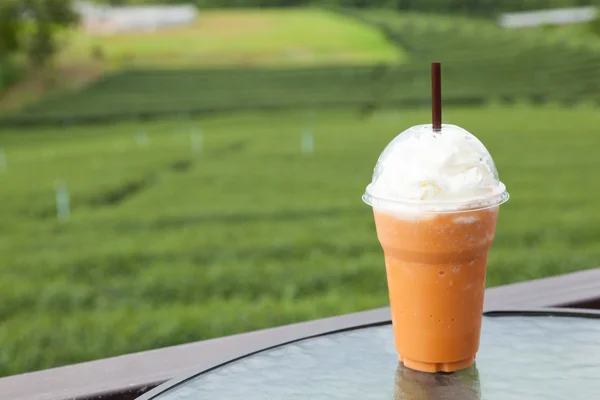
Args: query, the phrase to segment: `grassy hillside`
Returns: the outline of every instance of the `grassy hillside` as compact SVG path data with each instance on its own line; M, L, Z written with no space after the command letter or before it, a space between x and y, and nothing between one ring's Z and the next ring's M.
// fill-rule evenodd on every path
M429 62L436 60L444 63L444 97L447 104L483 104L498 100L510 103L516 100L538 103L557 101L570 105L580 102L599 103L598 83L600 79L600 42L591 41L575 42L539 31L505 31L486 20L384 11L347 11L348 17L323 14L365 29L380 30L379 35L409 55L403 64L373 57L368 65L337 64L306 67L259 67L148 69L134 68L108 74L84 89L47 97L16 114L17 122L68 123L83 121L101 121L128 118L145 118L164 115L263 109L281 107L319 107L349 105L370 110L379 107L425 104L429 101ZM315 28L315 33L302 39L334 45L336 40ZM237 38L230 43L233 47L251 45L252 40L240 40L241 34L228 33ZM294 41L276 36L267 42L272 46ZM320 13L311 9L282 15L294 16L298 13ZM223 44L222 51L237 54L233 49Z
M104 72L114 72L122 69L141 68L178 69L232 67L297 67L335 64L356 65L385 62L402 63L407 60L406 53L385 38L382 32L375 28L335 13L316 9L303 8L299 9L286 9L219 11L202 11L196 22L191 25L152 32L124 33L106 35L87 33L81 29L70 32L61 38L62 48L54 64L43 70L30 71L22 82L0 93L0 113L11 113L49 94L74 92L94 81Z
M202 10L196 22L191 25L153 32L123 33L109 35L91 34L81 31L75 32L67 38L70 43L60 58L61 62L73 64L89 59L94 51L102 53L109 65L117 67L127 66L160 67L241 65L245 66L268 65L304 65L336 63L361 63L383 61L399 62L404 60L403 52L385 39L378 30L331 12L315 9L254 10L214 11Z
M88 128L3 132L0 141L6 153L7 170L0 172L0 253L4 256L0 268L0 374L8 374L174 344L385 305L387 297L382 253L376 240L371 211L360 199L381 149L404 127L428 121L430 114L426 107L423 111L377 113L365 120L350 111L259 113L218 116L197 120L168 120L151 124L125 124ZM489 286L598 266L600 256L597 163L597 133L591 128L598 122L597 110L583 108L565 109L549 106L534 109L516 106L511 108L445 109L446 122L458 124L477 134L490 149L513 198L502 209L497 238L490 255ZM55 221L55 181L64 179L72 195L72 219L61 222ZM315 152L312 156L300 154L301 132L310 127L314 133ZM203 132L203 153L191 154L190 132ZM136 135L145 131L149 140L136 143Z

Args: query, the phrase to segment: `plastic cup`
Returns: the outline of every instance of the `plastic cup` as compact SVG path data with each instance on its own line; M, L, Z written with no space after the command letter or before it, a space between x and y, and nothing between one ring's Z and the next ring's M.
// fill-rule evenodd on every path
M427 372L453 372L473 365L479 347L488 252L494 238L499 205L509 199L505 186L499 181L497 171L489 152L480 141L464 129L451 125L443 125L441 131L434 131L430 125L419 125L411 128L398 135L383 151L376 165L372 181L362 199L373 208L378 238L384 251L395 344L400 360L407 368Z

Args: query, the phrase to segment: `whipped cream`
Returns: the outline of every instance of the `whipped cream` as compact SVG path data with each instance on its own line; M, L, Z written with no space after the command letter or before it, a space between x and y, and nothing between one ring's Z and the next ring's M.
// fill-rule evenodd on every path
M372 183L368 186L365 201L373 206L387 204L387 208L391 207L405 210L410 205L419 207L435 205L435 209L455 209L462 204L491 201L495 205L505 201L508 196L504 186L499 180L497 171L491 155L482 143L473 135L460 127L452 125L443 125L441 131L435 132L430 125L419 125L408 129L396 137L386 148L380 156L374 171Z

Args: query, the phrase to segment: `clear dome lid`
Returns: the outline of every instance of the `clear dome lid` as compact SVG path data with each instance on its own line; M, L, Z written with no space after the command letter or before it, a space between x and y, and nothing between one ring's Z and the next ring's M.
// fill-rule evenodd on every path
M476 137L464 129L454 125L442 125L442 129L435 131L430 124L414 126L401 133L390 142L381 154L375 167L371 183L367 187L362 199L374 208L395 211L444 212L469 211L497 206L507 201L509 197L505 186L499 179L498 172L489 151Z

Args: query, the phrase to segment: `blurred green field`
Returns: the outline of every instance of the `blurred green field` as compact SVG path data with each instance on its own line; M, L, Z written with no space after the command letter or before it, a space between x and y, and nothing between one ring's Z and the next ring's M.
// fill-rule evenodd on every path
M60 63L73 64L89 60L94 52L100 51L109 65L115 67L132 66L155 67L244 65L295 65L341 63L402 62L405 57L404 52L388 42L383 34L376 29L330 11L307 9L284 9L221 11L202 10L198 18L192 25L150 32L107 34L87 33L82 30L75 31L65 38L68 44L58 59Z
M600 46L600 36L592 25L594 23L582 23L578 24L573 24L553 26L549 26L533 27L516 29L515 32L523 34L529 34L529 32L537 32L538 34L542 34L554 40L567 41L573 44L596 43L597 46Z
M48 95L71 93L86 87L104 73L109 73L125 69L175 69L200 69L223 67L260 67L273 68L334 65L361 65L375 63L404 64L408 58L405 51L387 40L380 30L334 12L310 8L280 9L203 10L195 22L191 25L152 32L107 33L91 32L79 29L68 31L59 39L61 48L54 62L46 70L34 71L25 79L0 95L0 114L13 112Z
M384 62L375 58L363 65L344 63L313 66L259 66L167 68L130 68L108 73L82 89L58 93L26 106L0 120L2 126L98 122L189 114L286 108L363 107L366 111L382 107L409 107L429 103L429 64L433 59L444 64L444 99L446 104L479 106L495 100L510 103L520 100L534 103L559 102L569 105L585 102L600 104L600 95L597 84L600 78L600 42L587 38L577 42L539 31L502 30L489 20L376 10L344 10L343 14L320 14L366 30L377 31L409 58L404 64ZM335 55L336 35L319 37L309 35L302 40L313 40ZM292 11L271 11L264 15L284 15L293 19L318 11L301 9ZM277 46L285 43L286 26L276 29L270 45ZM239 31L233 47L223 46L223 51L236 56L236 46L247 46ZM231 12L224 15L254 16L260 18L261 14ZM188 39L195 37L188 32Z
M376 239L371 211L360 199L381 149L403 128L428 121L430 113L425 109L409 111L379 111L367 119L360 119L354 110L249 113L208 117L200 120L166 120L149 124L136 123L27 131L2 131L0 141L6 155L7 169L0 173L0 275L0 375L4 375L165 346L386 305L387 296L382 254ZM489 256L489 286L595 267L600 259L600 212L596 203L600 188L597 177L599 137L593 128L600 121L597 109L583 107L567 109L549 105L533 109L526 106L445 109L445 122L458 124L477 134L490 150L513 198L502 209L496 241ZM72 219L58 223L55 217L54 188L56 180L65 180L72 194ZM311 156L300 153L301 134L306 128L314 131L315 153ZM190 133L203 131L203 154L191 154ZM135 143L138 132L147 132L147 148Z

